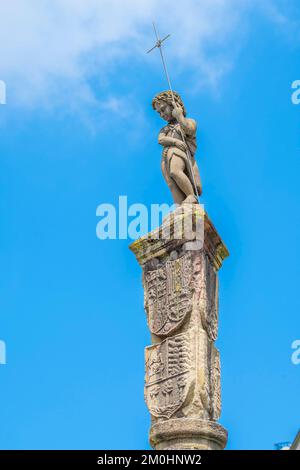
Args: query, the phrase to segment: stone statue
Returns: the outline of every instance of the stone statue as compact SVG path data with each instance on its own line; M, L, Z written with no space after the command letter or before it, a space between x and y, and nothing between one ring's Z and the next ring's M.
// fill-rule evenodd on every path
M152 106L168 124L160 130L158 141L163 147L161 167L163 175L171 191L175 204L190 203L198 203L197 195L200 196L202 192L202 187L198 167L195 158L196 146L196 122L192 119L186 117L186 111L181 98L178 93L168 90L160 93L153 98Z

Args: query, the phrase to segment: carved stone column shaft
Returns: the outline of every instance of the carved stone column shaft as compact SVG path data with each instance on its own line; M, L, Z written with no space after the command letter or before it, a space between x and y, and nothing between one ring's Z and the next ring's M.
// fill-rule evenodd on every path
M148 326L151 332L152 344L145 349L145 400L151 415L150 445L156 449L224 449L227 439L227 431L216 422L220 417L221 407L220 384L220 359L218 350L214 346L218 331L218 270L228 252L204 210L198 205L181 206L163 222L161 227L136 241L130 246L143 270L144 302ZM188 219L193 220L188 234L184 229L180 234L177 227L184 227Z

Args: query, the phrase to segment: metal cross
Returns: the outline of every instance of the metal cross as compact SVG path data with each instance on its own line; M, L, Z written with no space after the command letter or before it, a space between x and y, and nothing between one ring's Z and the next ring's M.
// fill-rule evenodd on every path
M152 52L154 49L158 48L160 53L163 66L171 94L174 107L176 107L173 90L172 88L170 79L166 63L163 52L162 45L163 42L170 37L170 34L160 40L157 29L153 21L153 26L155 34L156 40L156 45L146 52L148 53ZM184 133L179 122L179 126L181 135L183 141L186 145L187 149L188 163L188 171L191 177L194 188L195 193L198 198L199 196L198 191L196 186L194 174L191 161L192 159L190 151L186 141Z
M170 79L165 60L162 47L162 43L171 36L170 35L170 34L161 40L159 37L156 27L154 22L153 21L153 26L156 38L156 42L155 46L150 49L150 50L146 52L149 53L153 51L154 49L158 48L160 53L165 73L168 82L169 88L171 92L173 103L175 103L173 92L171 84Z

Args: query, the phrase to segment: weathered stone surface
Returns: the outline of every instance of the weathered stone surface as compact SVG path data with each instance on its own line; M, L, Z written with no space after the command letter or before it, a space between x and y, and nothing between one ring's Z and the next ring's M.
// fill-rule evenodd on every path
M177 210L163 222L162 227L133 243L131 247L143 269L144 303L149 328L151 332L152 344L145 349L145 400L151 415L152 425L150 435L151 445L157 449L221 449L225 447L227 432L215 422L221 415L220 358L219 353L214 345L218 332L218 276L217 272L228 252L205 212L200 206L194 205L189 211ZM172 236L188 217L192 217L192 225L195 229L190 232L189 237L173 238ZM157 238L157 234L167 234L171 237Z
M180 417L192 417L206 419L218 419L220 414L220 376L219 353L202 329L196 328L191 328L182 333L170 337L145 349L145 355L146 370L145 377L145 399L154 423L161 418Z
M192 257L188 254L175 259L170 259L156 269L145 269L143 281L145 292L145 307L147 314L149 328L152 333L158 336L163 337L170 334L180 326L192 309L192 290L191 286L192 276Z
M216 422L198 419L182 418L159 422L152 426L150 432L150 443L153 448L159 450L181 450L185 449L190 450L223 450L227 441L227 431L220 425Z
M150 412L153 417L162 418L170 418L176 411L182 407L187 398L190 389L195 379L195 365L194 352L191 347L194 341L191 337L194 332L190 331L188 332L173 336L155 345L146 348L145 355L146 362L145 395L145 399Z
M186 246L190 249L195 249L188 246L189 242L196 241L198 249L202 249L199 246L203 247L213 266L218 270L222 265L223 260L229 255L229 253L211 221L201 205L195 204L187 204L178 207L175 211L165 218L162 225L156 229L132 243L129 248L133 251L139 263L142 267L147 262L155 258L161 259L168 255L179 247ZM192 228L190 228L192 220Z

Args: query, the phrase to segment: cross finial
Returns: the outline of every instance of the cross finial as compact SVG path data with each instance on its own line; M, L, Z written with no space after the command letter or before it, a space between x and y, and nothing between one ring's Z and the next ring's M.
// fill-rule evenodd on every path
M155 33L155 34L157 41L154 47L147 51L148 54L156 48L161 48L162 43L171 36L169 34L161 40L159 37L156 27L154 22L153 21L153 26Z
M162 39L159 38L159 35L154 22L153 21L153 26L156 38L156 42L155 46L150 49L150 50L146 52L148 53L152 51L157 48L159 50L162 62L167 80L172 96L172 99L175 104L173 93L173 92L170 79L165 60L162 48L162 43L171 36L170 35L170 34L165 37Z

